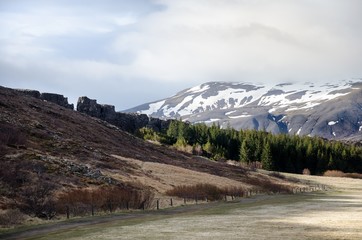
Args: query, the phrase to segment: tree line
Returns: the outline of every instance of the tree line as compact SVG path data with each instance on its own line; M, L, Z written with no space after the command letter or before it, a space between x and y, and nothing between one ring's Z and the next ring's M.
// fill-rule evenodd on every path
M263 169L276 171L280 171L294 173L302 173L304 169L308 169L313 174L322 174L328 170L339 170L345 172L355 172L362 173L362 147L352 144L347 144L336 141L329 141L318 137L314 137L280 134L272 134L264 131L250 130L242 130L238 131L230 127L224 129L216 124L209 126L203 123L196 124L192 124L178 120L173 120L165 132L157 132L148 128L143 128L139 130L137 134L144 139L149 140L157 141L164 144L171 145L181 150L208 157L215 160L225 160L227 159L239 161L246 164L261 163Z

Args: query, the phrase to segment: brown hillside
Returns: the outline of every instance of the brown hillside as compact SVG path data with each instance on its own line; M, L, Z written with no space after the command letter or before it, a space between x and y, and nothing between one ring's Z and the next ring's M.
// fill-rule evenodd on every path
M109 184L116 184L129 188L148 188L161 195L175 186L184 185L193 185L199 183L210 183L221 187L232 186L246 188L257 188L267 190L273 184L289 185L286 181L241 168L180 152L166 147L141 140L103 121L37 98L32 97L18 91L6 88L0 87L0 127L1 131L0 142L1 203L3 207L10 202L13 195L29 186L36 184L41 181L50 184L53 189L62 190L73 188L89 188Z

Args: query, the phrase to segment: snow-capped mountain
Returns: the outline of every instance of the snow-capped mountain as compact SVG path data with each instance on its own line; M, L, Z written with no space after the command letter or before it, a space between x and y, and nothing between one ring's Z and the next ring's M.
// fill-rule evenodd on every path
M225 82L209 82L184 90L169 98L135 107L126 111L147 114L153 117L164 118L180 118L194 123L199 122L211 123L217 122L223 127L229 125L238 129L255 129L269 131L275 133L285 133L315 136L316 135L330 139L339 139L362 140L362 79L353 79L327 84L305 83L284 83L270 86L260 84Z

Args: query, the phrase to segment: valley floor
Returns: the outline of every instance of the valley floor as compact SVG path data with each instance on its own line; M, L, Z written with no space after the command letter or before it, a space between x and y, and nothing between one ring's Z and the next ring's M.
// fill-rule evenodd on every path
M353 179L306 176L296 176L298 177L331 187L330 191L291 195L256 196L236 202L203 204L143 213L136 213L117 216L110 218L77 222L60 223L30 232L24 232L10 236L14 238L59 239L191 239L321 239L362 239L362 180Z

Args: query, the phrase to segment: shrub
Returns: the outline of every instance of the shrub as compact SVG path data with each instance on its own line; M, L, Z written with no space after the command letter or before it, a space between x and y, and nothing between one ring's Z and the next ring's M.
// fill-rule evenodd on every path
M211 201L214 201L223 199L225 195L234 196L243 196L244 189L236 187L231 187L222 189L214 185L210 184L196 184L198 185L189 186L185 185L179 186L177 186L170 190L165 193L171 196L175 196L188 199L199 199L206 198Z
M149 208L154 197L153 193L148 190L137 190L129 189L118 186L108 186L95 189L76 189L60 194L57 203L58 212L64 214L67 208L74 215L85 215L91 211L100 210L107 212L113 212L119 209L127 209L131 208L134 209Z
M137 136L145 140L156 141L156 142L160 142L160 138L156 132L152 129L150 128L145 127L138 129L135 134Z
M32 186L30 186L23 190L20 194L20 201L18 205L22 211L30 215L33 215L40 218L52 219L56 214L55 202L53 196L54 185L48 182L44 182L40 180L39 183Z
M323 176L332 177L344 177L345 175L345 173L341 171L337 170L327 170L323 175Z
M302 174L305 175L311 175L311 173L309 169L307 168L303 169L303 170Z
M251 177L247 179L246 182L251 185L258 186L262 191L275 193L276 192L281 192L290 193L292 192L292 188L286 185L281 184L273 182L268 179L264 179L252 178Z
M6 210L1 213L0 214L0 226L5 227L10 227L10 226L22 224L24 222L25 218L24 214L19 210L17 209L8 209L10 210Z
M358 179L362 179L362 174L358 173L345 173L345 177Z
M241 187L229 187L225 189L223 189L224 194L229 196L238 197L243 197L246 190L247 189L245 189Z
M57 211L60 213L65 213L67 209L75 215L80 215L80 216L84 215L90 210L89 206L92 206L92 204L99 205L97 204L95 199L93 204L93 198L91 193L89 190L81 189L75 189L73 190L62 194L58 197L57 204Z
M201 145L199 144L195 144L193 147L192 154L200 156L203 154L203 150Z
M250 169L252 171L256 171L258 169L262 169L262 163L259 161L255 161L251 162L248 162L250 163L244 162L240 162L240 166L246 168Z
M180 141L180 142L173 145L173 147L179 151L180 151L192 154L193 150L193 147L190 145L183 145L182 141Z
M1 128L0 135L0 145L5 145L15 147L21 146L25 144L26 143L26 139L24 134L18 129L10 125L2 123L0 123L0 130Z
M362 179L362 174L356 173L345 173L341 171L337 170L327 170L323 175L323 176L332 177L345 177L358 179Z

